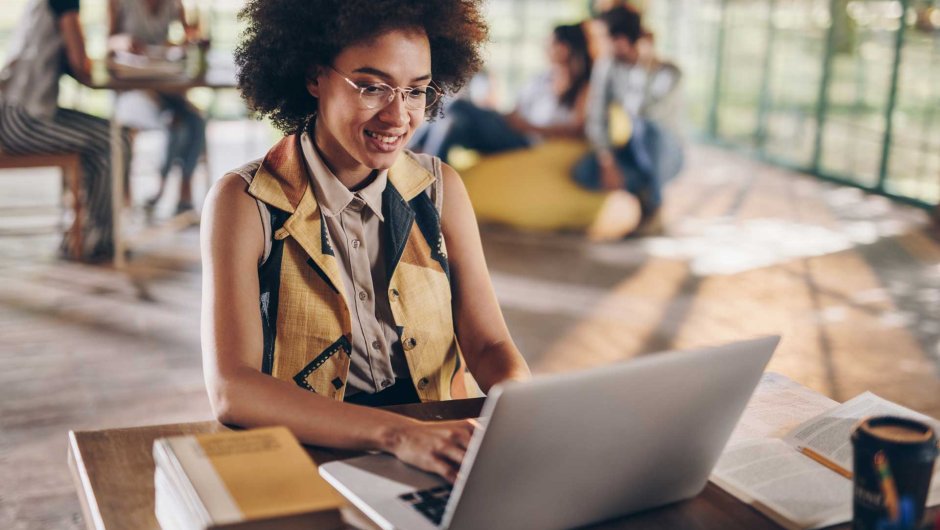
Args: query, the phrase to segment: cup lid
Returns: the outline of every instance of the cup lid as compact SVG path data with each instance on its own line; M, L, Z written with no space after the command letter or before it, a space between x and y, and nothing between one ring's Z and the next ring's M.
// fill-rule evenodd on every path
M920 421L894 416L875 416L861 420L853 433L853 440L874 442L881 446L894 447L901 449L920 449L936 456L938 449L936 434L930 426Z

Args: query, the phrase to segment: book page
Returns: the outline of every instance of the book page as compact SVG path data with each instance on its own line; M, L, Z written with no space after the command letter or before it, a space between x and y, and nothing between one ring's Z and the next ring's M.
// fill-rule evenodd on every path
M744 440L755 439L779 438L784 436L790 429L811 418L839 404L835 401L806 387L782 375L769 372L763 375L757 387L729 441L728 446Z
M853 453L851 439L851 434L856 424L862 419L869 416L888 415L904 417L921 421L931 426L936 433L940 433L940 422L932 418L880 397L870 392L866 392L794 428L783 440L798 449L809 448L843 469L851 473L853 468ZM929 506L940 504L940 467L935 464L934 473L927 502Z
M865 417L883 415L899 416L919 420L933 427L936 432L940 432L940 422L917 412L882 398L870 392L866 392L826 412L799 425L784 437L785 441L800 449L808 447L851 473L852 467L852 455L851 434L856 424Z
M766 514L777 522L790 529L813 529L841 523L851 519L852 509L852 482L801 454L779 439L752 439L737 443L725 450L714 469L711 480L736 497Z

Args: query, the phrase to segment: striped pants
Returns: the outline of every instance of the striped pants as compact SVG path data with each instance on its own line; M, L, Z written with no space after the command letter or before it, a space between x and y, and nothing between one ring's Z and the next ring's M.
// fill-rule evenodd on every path
M20 107L0 102L0 149L11 154L51 154L71 152L79 154L83 173L82 196L84 217L82 221L83 238L82 258L91 261L111 258L114 252L111 199L110 144L109 121L73 110L58 108L51 119L32 116ZM129 136L125 133L122 138L125 161L124 168L129 168L129 157L130 149ZM67 243L63 242L63 249L67 249Z

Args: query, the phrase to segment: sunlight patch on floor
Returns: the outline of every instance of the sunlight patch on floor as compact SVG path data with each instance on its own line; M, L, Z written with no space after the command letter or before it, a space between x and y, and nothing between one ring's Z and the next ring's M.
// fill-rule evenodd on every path
M740 221L721 219L710 221L689 221L677 227L676 236L648 238L642 242L643 250L652 257L688 261L693 274L704 277L714 275L729 275L783 263L796 259L826 255L847 250L859 245L871 244L882 238L897 236L907 228L907 224L895 220L873 221L855 221L838 225L838 229L780 219L765 218ZM611 247L591 249L591 256L599 262L614 263L621 261L620 250Z

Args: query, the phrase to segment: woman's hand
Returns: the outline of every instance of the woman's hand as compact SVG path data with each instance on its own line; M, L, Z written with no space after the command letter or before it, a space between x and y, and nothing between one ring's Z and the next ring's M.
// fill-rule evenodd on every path
M505 115L506 122L509 127L515 131L522 134L527 134L533 132L534 127L524 118L517 112L512 112L512 113Z
M473 420L459 420L453 421L425 422L415 421L393 430L389 451L402 461L424 470L438 474L452 484L455 482L460 465L465 455L474 427Z
M608 152L603 152L598 154L598 158L600 173L600 184L602 189L606 191L613 191L625 188L625 178L616 161L612 154Z

